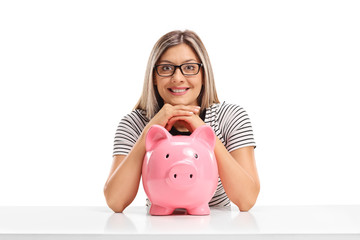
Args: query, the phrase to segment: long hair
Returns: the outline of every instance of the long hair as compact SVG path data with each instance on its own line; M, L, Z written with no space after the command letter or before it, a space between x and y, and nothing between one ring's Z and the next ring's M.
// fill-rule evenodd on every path
M198 35L194 32L189 30L182 31L173 31L166 34L159 39L154 46L149 57L145 74L142 95L133 109L140 109L145 110L147 118L150 119L157 113L164 104L163 100L160 96L156 87L154 84L154 66L162 55L168 48L184 43L191 47L196 53L203 65L203 85L197 101L200 105L200 111L205 109L215 103L219 103L215 86L214 77L209 57L204 45Z

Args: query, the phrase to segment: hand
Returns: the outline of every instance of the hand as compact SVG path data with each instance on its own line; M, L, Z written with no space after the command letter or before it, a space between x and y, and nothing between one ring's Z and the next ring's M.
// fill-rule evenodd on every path
M169 131L170 131L173 125L177 122L181 123L183 125L191 132L192 132L197 128L202 125L206 125L205 124L201 118L196 114L192 114L194 115L181 115L172 117L168 122L165 128Z
M166 103L159 111L151 120L146 126L143 131L143 134L146 135L151 126L156 124L162 126L166 129L170 130L172 126L175 122L173 122L170 128L170 129L168 129L168 124L169 120L177 116L183 116L181 117L192 116L198 116L196 115L199 111L199 107L195 106L191 106L179 105L174 106Z

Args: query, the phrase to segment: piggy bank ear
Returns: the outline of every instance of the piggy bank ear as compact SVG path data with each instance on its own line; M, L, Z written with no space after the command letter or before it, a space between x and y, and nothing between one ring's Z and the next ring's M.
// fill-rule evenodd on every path
M199 141L199 140L204 142L209 146L211 150L213 150L215 146L216 138L215 134L213 130L210 126L204 125L199 127L190 135L192 136L194 141Z
M158 125L153 125L148 131L147 136L146 134L146 139L145 143L146 147L146 151L150 151L154 149L161 140L163 140L170 139L171 137L170 133L164 128L162 126Z

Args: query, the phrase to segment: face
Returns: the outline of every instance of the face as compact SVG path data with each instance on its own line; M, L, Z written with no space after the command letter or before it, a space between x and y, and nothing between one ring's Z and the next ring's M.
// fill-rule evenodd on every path
M193 105L198 106L197 99L200 93L202 86L202 82L203 74L201 68L198 75L184 76L178 67L175 72L172 76L166 77L162 77L155 73L154 83L156 86L161 97L164 101L164 103L168 103L172 105ZM180 65L186 63L200 63L200 60L197 55L191 47L185 44L180 44L175 46L171 47L164 52L157 63L158 64L165 64Z

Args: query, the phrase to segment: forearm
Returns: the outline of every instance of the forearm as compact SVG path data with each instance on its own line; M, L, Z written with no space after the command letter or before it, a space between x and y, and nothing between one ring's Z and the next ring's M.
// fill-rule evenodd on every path
M231 201L238 206L241 211L247 211L255 204L260 188L258 180L250 175L234 158L227 150L219 139L217 137L215 148L215 155L217 160L218 166L219 175L226 193Z
M104 190L105 197L108 204L110 208L116 212L121 212L133 201L136 196L140 182L141 176L142 165L145 153L145 141L143 136L141 136L135 144L130 152L116 169L109 179L105 185Z

